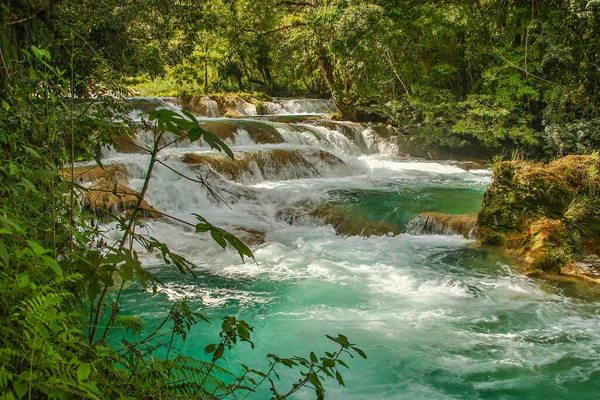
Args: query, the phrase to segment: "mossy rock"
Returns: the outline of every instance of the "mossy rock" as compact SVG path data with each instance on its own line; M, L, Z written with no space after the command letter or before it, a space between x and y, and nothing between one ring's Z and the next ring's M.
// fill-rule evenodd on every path
M505 246L510 252L522 260L522 271L528 274L543 273L550 273L577 275L585 273L575 265L574 261L589 254L598 254L600 233L600 158L595 154L589 155L567 156L548 164L534 163L522 161L506 161L497 163L493 168L494 175L493 182L484 195L481 211L478 218L478 238L482 243Z
M111 215L132 214L138 202L139 196L138 192L124 185L101 180L89 188L82 196L82 203L84 208L95 214L102 220L109 220ZM142 217L157 219L163 216L143 199L140 206Z
M129 176L127 166L123 164L107 164L102 167L98 165L75 167L72 171L68 168L62 170L61 175L66 179L71 179L71 172L73 172L73 181L81 183L90 183L99 181L103 181L111 183L124 184L128 182Z
M478 214L476 213L453 215L436 212L427 212L419 214L417 218L409 223L417 230L419 234L455 234L460 235L468 239L473 239L477 229L477 222Z
M323 150L313 149L304 150L296 149L266 149L255 151L244 151L236 152L233 159L221 154L204 152L200 153L185 153L177 156L184 163L200 167L207 166L227 179L239 182L255 178L275 180L282 179L299 179L320 176L320 170L315 164L315 159L329 168L347 168L343 160L334 155Z
M200 122L200 126L210 132L217 136L222 140L233 141L239 128L245 130L253 141L258 144L275 144L284 143L284 140L276 129L270 124L258 121L238 120L231 120L225 121L222 120L218 121L204 121Z
M395 235L401 233L401 230L393 224L385 221L368 220L359 214L351 212L345 205L329 203L325 204L317 204L304 202L285 209L278 212L278 217L284 221L292 225L302 225L317 222L332 226L337 234L341 236L359 236L368 237L372 236Z

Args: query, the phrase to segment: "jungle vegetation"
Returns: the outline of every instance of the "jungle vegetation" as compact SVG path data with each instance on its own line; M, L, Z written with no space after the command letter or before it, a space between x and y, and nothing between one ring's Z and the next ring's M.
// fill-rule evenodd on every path
M134 229L143 221L143 189L134 210L125 217L115 217L125 233L119 242L108 244L95 217L80 209L77 193L85 189L73 182L72 166L77 160L99 159L100 149L118 135L128 137L133 128L121 97L131 95L131 87L154 95L174 83L181 97L231 91L259 91L271 96L315 96L334 99L343 119L387 121L429 142L455 148L474 142L493 149L524 147L533 154L549 156L587 151L600 145L600 1L472 0L202 0L4 0L0 6L0 395L4 399L40 398L109 398L242 397L263 383L271 387L274 398L283 399L304 387L324 397L323 378L329 377L341 384L345 355L366 355L343 335L329 337L336 347L325 355L284 358L270 354L271 370L259 371L245 366L243 375L227 380L226 368L217 363L237 342L251 342L252 327L231 317L222 319L222 335L206 345L207 360L198 360L170 353L173 337L185 335L203 316L179 302L168 312L162 325L148 328L136 317L119 315L119 295L126 282L137 281L149 290L161 283L143 269L132 243L160 251L166 263L192 274L192 266L165 246ZM149 182L161 135L168 131L197 141L201 136L216 149L229 154L228 147L200 128L190 115L151 111L146 118L157 136L145 182ZM251 251L234 237L200 217L195 231L211 234L217 244L234 247L242 257L252 257ZM276 368L298 367L299 380L283 389L276 379Z

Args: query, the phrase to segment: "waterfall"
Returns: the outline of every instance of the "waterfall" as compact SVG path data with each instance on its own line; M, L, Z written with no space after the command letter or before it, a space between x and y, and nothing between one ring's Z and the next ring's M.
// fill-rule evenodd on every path
M138 232L149 234L197 266L197 278L180 274L158 256L138 247L140 261L164 283L153 297L136 285L123 289L121 313L145 316L150 327L159 324L173 301L185 299L191 307L217 322L224 315L235 315L254 325L254 351L241 343L226 355L230 365L264 366L266 353L304 356L307 350L330 351L325 334L343 333L369 355L367 360L348 359L350 369L343 372L348 388L325 382L328 398L356 400L367 398L528 398L532 396L562 399L569 389L576 398L592 398L599 388L597 348L600 344L597 310L600 305L595 294L575 295L571 284L560 286L515 275L505 254L473 244L474 226L484 192L491 181L491 172L461 161L417 159L413 142L388 125L332 121L322 116L291 118L250 117L220 118L204 97L205 112L198 123L230 146L235 159L210 149L204 141L192 142L166 134L163 144L172 143L161 151L145 199L150 208L178 219L158 218L150 210ZM88 203L90 208L104 206L115 212L125 211L142 187L149 157L136 146L149 147L154 134L141 128L133 137L104 152L103 170L90 163L80 163L75 175L83 186L101 184L125 192L112 207L103 199ZM197 224L194 212L240 238L251 247L256 261L241 262L237 253L183 223ZM176 338L176 346L197 357L205 357L204 347L218 337L219 323L194 327L185 343ZM328 105L314 101L277 99L263 104L263 111L274 114L331 112ZM177 109L178 102L162 99L141 99L136 114L159 107ZM102 226L115 241L120 237L120 227L113 221ZM270 398L268 386L249 396L254 399ZM244 105L238 112L253 113L253 108Z
M267 102L263 103L265 110L265 114L282 115L289 115L310 114L314 115L335 113L337 109L333 101L329 100L315 99L273 99L273 102Z
M407 232L416 235L428 234L449 235L461 235L468 239L474 239L476 234L477 226L477 213L462 215L449 215L438 213L424 213L409 221L407 225Z

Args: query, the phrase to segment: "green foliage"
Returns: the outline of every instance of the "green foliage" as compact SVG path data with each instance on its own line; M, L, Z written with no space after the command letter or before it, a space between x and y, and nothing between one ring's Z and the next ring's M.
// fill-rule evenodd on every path
M491 147L498 147L501 145L509 143L525 146L532 146L538 143L538 134L532 129L528 127L526 115L519 119L517 113L499 105L494 103L491 96L486 95L468 96L466 101L459 103L459 105L463 111L463 117L459 119L453 127L453 131L460 134L472 136L485 145Z
M577 120L572 122L561 124L550 124L544 127L544 143L547 153L560 155L575 154L584 154L594 149L600 148L600 119L596 118L587 120Z
M151 160L138 201L132 213L126 216L112 215L122 229L122 238L116 242L106 237L90 215L86 215L79 206L78 192L88 190L74 183L69 168L77 159L99 159L101 147L111 143L115 135L130 133L125 116L128 110L114 95L109 76L100 82L88 76L84 87L98 92L89 98L75 96L74 76L56 66L50 51L34 47L21 52L26 61L10 83L10 98L3 99L0 108L0 330L0 398L46 398L235 398L237 392L255 391L258 385L246 386L247 373L238 378L216 363L239 342L252 343L250 335L253 329L246 323L227 316L223 321L219 344L206 346L212 360L204 361L173 354L174 339L186 340L190 330L206 318L183 303L175 303L158 326L149 327L138 317L120 314L119 298L124 287L132 282L155 290L161 283L143 267L133 245L135 241L149 251L159 251L166 265L173 265L183 273L194 273L194 265L152 237L137 232L143 212L142 205L159 152L165 146L161 139L167 132L194 142L200 140L233 158L234 154L220 138L202 128L191 114L160 110L148 112L148 123L153 123L154 141L148 152ZM192 226L200 233L210 232L212 238L224 248L229 245L242 257L254 257L249 248L233 235L211 224L203 216L198 216L199 223Z

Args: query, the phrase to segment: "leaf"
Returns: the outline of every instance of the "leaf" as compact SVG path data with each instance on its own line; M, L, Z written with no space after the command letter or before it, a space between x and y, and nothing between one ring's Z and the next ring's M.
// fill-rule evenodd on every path
M365 353L360 349L356 347L352 347L352 349L358 353L362 358L367 359L367 357Z
M19 399L23 398L23 397L28 391L29 387L26 383L17 381L13 381L13 387Z
M91 364L87 363L80 363L77 369L77 377L79 382L81 382L88 378L90 374L91 370Z
M335 367L335 362L333 359L329 358L322 358L323 366L326 367L331 368Z
M48 170L37 170L39 171L35 171L32 175L35 177L43 180L48 179L53 179L60 176L59 175L59 174L54 171Z
M225 152L231 159L235 159L233 153L229 147L217 136L207 131L204 131L204 139L210 147L217 150L221 152Z
M213 353L216 349L216 345L214 344L210 344L205 347L205 353Z
M40 256L49 252L51 251L41 246L37 243L33 241L29 240L27 240L27 242L30 247L34 252L36 256L36 257L40 257Z
M41 155L35 150L31 147L24 145L23 146L22 145L24 151L28 153L32 157L40 160L43 159Z
M228 321L224 321L222 324L222 331L225 332L230 332L232 328L230 323Z
M202 136L206 131L198 127L194 127L188 131L188 137L190 141L192 143L200 139Z
M346 336L342 335L343 334L338 334L338 343L344 347L346 348L351 345L350 344Z
M313 384L315 388L321 388L322 386L321 382L319 380L317 375L313 372L312 372L308 374L308 380Z
M218 229L212 229L211 231L211 235L214 241L218 243L222 248L226 248L227 244L226 240Z
M199 233L206 232L210 230L211 230L211 225L204 223L198 223L196 226L196 232Z
M189 118L191 123L195 125L197 125L197 120L195 116L188 111L182 109L181 112L184 115Z
M255 369L252 369L249 371L257 375L262 377L266 377L268 375L263 372Z
M338 372L340 371L336 371L336 378L338 382L341 386L345 386L345 384L340 373Z
M158 115L158 114L157 110L147 111L148 119L149 121L153 121L157 119Z
M318 361L318 359L314 352L311 352L310 354L310 358L313 363L319 362Z
M238 327L238 333L241 339L250 339L250 332L243 324L239 324Z
M1 240L0 242L0 257L2 260L5 266L8 266L10 259L9 253L8 252L3 242Z
M30 278L29 273L21 273L17 278L17 282L19 287L23 288L28 286L30 282Z
M24 233L25 231L18 225L13 221L8 218L4 217L0 215L0 223L5 226L7 225L13 228L18 232L20 233Z
M222 343L220 343L217 348L213 355L212 361L214 362L215 361L219 359L223 356L225 347L224 346Z
M131 334L136 335L144 330L144 320L138 317L133 316L129 315L120 315L115 318L115 326L125 330L127 332L131 332Z
M57 277L61 278L63 277L63 273L61 268L56 260L51 257L43 255L41 258L46 266L48 266L57 276Z
M221 232L224 237L238 252L243 261L245 256L254 257L252 252L243 242L233 235L225 231L221 230Z
M39 48L35 46L31 46L31 49L37 58L41 60L45 58L46 60L50 61L51 57L51 55L49 51L45 49L39 49Z

